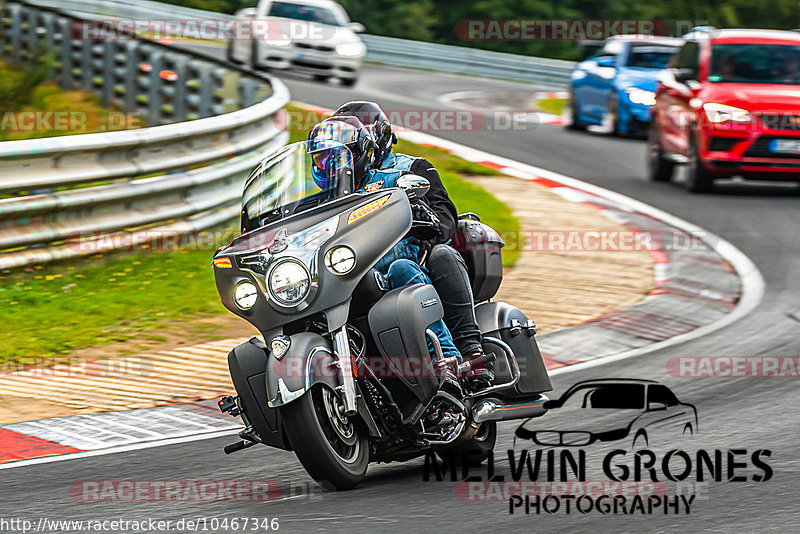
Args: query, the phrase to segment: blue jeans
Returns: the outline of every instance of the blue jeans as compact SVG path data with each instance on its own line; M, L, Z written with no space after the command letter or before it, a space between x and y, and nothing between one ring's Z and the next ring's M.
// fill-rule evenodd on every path
M397 259L390 264L386 275L392 289L408 285L419 283L432 284L423 268L413 261L406 259ZM455 357L461 360L460 354L454 344L451 334L441 319L429 326L429 328L437 337L440 343L444 357ZM436 352L434 351L433 344L428 339L428 349L434 361L436 360Z

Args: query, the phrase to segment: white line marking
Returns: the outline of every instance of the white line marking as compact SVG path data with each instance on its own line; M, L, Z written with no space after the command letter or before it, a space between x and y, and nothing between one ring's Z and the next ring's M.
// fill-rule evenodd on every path
M78 459L132 451L204 440L225 436L238 434L239 429L227 429L208 433L196 434L181 437L119 446L110 448L73 453L58 456L54 456L24 460L4 464L0 464L0 470L7 469Z

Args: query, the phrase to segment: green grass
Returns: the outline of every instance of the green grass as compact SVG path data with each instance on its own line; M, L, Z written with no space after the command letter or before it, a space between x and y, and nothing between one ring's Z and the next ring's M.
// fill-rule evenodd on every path
M210 246L200 250L166 251L162 252L146 251L87 257L67 264L51 264L0 274L0 322L4 327L0 332L0 362L31 363L43 358L59 358L76 350L92 346L146 339L152 331L167 326L176 327L189 338L192 334L192 320L228 313L220 303L216 290L210 260L216 247ZM497 175L496 171L460 159L444 151L400 141L397 151L425 157L435 165L459 211L475 211L487 223L499 231L519 230L519 223L508 207L481 188L463 179L460 175ZM509 266L516 262L517 251L505 250L504 265ZM304 139L305 132L293 132L293 140Z
M103 108L98 97L86 90L62 91L55 82L43 80L44 73L31 67L21 68L0 60L0 100L4 104L0 110L0 141L8 141L60 136L138 128L143 126L143 120L137 116ZM32 114L21 115L20 112L32 112L42 119L38 123L31 120ZM47 113L53 113L48 118Z
M31 363L37 359L64 355L76 349L136 339L167 323L190 321L194 318L217 315L226 311L217 297L210 260L214 250L177 252L145 252L88 258L66 265L48 265L0 276L0 323L6 325L0 333L0 361Z
M551 113L558 115L562 115L569 99L561 98L547 98L538 101L537 104L542 110L546 112Z

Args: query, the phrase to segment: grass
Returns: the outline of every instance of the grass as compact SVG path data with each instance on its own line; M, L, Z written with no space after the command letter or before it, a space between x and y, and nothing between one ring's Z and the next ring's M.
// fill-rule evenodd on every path
M62 91L55 82L43 80L39 72L31 68L22 69L0 60L0 99L4 104L0 114L0 141L11 141L138 128L143 125L143 121L137 116L103 108L100 104L100 100L90 92L84 90Z
M562 115L569 99L563 98L547 98L538 101L537 104L539 108L543 111L557 115Z
M61 358L78 349L146 338L151 331L175 324L187 337L196 336L197 342L205 341L203 332L197 333L192 322L202 318L228 313L220 303L216 290L210 260L216 247L208 246L201 250L143 251L86 257L68 264L50 264L17 271L0 273L0 324L6 325L0 332L0 363L28 364L46 358ZM475 211L488 224L500 231L519 230L519 223L508 207L481 188L463 179L462 175L497 175L495 170L462 160L444 151L400 141L397 151L425 157L436 166L448 191L460 211ZM513 265L518 253L507 249L504 253L505 266ZM306 132L292 132L293 140L303 139ZM222 241L227 242L235 233L231 230Z

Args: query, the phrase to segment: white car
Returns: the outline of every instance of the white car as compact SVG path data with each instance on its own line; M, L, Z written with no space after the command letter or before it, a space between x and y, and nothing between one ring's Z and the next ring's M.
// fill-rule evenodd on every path
M365 29L361 23L352 23L342 6L331 0L261 0L256 7L242 9L236 15L236 23L228 47L228 59L234 62L248 64L254 69L289 69L310 74L322 82L336 77L344 86L354 86L367 49L357 34Z

